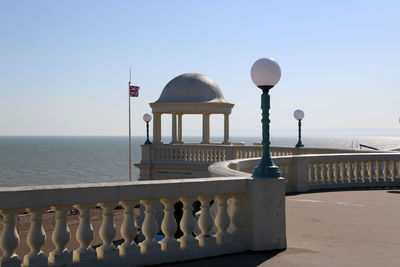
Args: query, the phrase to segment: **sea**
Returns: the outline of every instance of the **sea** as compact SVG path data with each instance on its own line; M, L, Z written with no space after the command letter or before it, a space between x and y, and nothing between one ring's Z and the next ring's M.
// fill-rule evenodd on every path
M97 183L129 180L129 137L52 137L0 136L0 187L86 183ZM314 136L302 138L303 143L307 147L344 148L359 149L359 143L383 150L388 150L400 147L400 136ZM141 146L145 141L145 137L135 135L132 139L133 163L139 163L141 159ZM295 137L278 137L271 137L271 146L279 146L294 147L297 141ZM244 142L247 146L261 141L260 137L232 136L231 142ZM186 137L184 142L199 142L201 137ZM133 167L133 180L137 180L139 176L139 169ZM212 137L212 142L220 142L223 137Z

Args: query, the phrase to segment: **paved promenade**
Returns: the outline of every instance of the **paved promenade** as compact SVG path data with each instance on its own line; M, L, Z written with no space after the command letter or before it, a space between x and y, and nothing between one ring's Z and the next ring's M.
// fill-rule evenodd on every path
M184 263L169 265L167 266L242 266L287 267L294 266L305 267L322 266L326 267L349 266L364 266L379 267L400 266L400 190L370 190L314 193L286 196L287 218L287 235L288 247L286 251L269 253L246 253Z

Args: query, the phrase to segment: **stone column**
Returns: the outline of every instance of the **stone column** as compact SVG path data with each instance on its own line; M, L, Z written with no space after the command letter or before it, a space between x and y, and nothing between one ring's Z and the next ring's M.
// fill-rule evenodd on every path
M176 119L177 115L176 112L173 112L172 115L172 133L171 144L176 144L177 142L177 123Z
M182 144L183 144L182 139L182 115L184 114L178 114L178 138L177 143Z
M202 144L209 144L210 142L210 121L209 123L210 113L205 112L207 113L203 113L203 135Z
M229 115L231 114L227 113L224 113L224 139L223 144L230 144L229 137Z
M247 209L247 222L245 225L246 232L245 237L247 240L247 249L255 251L261 251L286 248L286 237L285 214L285 179L281 178L273 179L269 178L265 179L252 179L248 180Z
M160 144L161 142L161 113L157 112L152 114L154 115L153 123L153 143L156 144Z

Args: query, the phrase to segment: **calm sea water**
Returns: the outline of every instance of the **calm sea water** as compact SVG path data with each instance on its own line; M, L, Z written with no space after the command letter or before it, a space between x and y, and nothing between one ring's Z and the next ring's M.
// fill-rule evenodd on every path
M0 137L0 187L34 185L67 184L118 181L128 181L128 137ZM355 148L356 143L365 144L385 150L400 147L400 137L365 137L347 136L345 137L320 137L304 138L303 143L309 147L350 148ZM133 137L133 163L140 162L141 156L140 145L145 142L145 137ZM271 140L272 145L279 146L294 146L297 142L296 138L284 137L276 137ZM248 144L261 141L259 137L231 137L232 142L244 142ZM200 141L200 137L188 137L183 140L189 142ZM135 180L139 177L139 170L134 167L133 174ZM212 138L212 141L220 141L222 138Z

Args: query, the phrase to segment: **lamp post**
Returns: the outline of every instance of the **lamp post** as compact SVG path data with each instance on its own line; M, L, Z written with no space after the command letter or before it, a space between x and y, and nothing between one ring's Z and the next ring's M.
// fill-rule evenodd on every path
M298 120L298 141L295 147L297 148L304 147L301 140L301 121L304 117L304 112L302 110L298 109L294 111L294 115L293 113L295 119Z
M261 58L254 63L251 69L251 77L254 84L262 90L261 100L262 118L262 138L263 150L262 157L258 165L254 168L252 177L257 178L280 178L280 168L274 164L270 156L270 126L269 128L270 121L269 117L270 99L269 90L275 86L279 82L281 75L280 65L272 59L266 58Z
M143 119L146 123L147 141L143 144L147 145L152 144L149 139L149 123L152 119L152 116L149 114L147 113L143 115Z

